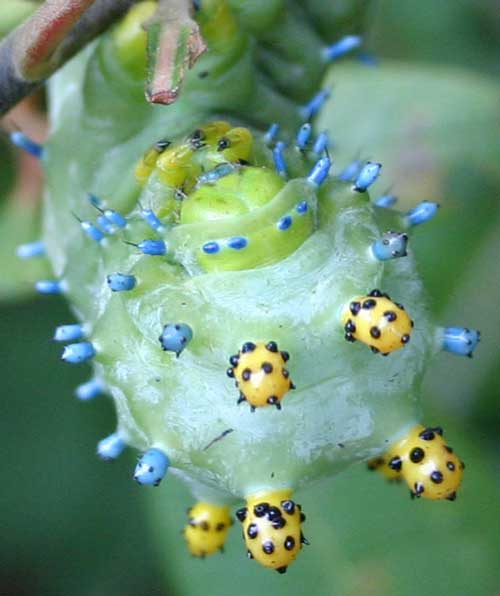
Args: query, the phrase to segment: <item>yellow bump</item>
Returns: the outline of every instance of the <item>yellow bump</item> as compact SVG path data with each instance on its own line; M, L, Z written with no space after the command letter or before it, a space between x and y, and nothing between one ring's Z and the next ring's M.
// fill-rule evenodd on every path
M180 188L188 177L195 178L201 171L199 167L192 162L193 150L187 143L165 150L159 157L156 163L160 180L165 184L176 188Z
M413 323L403 306L392 301L387 294L383 294L378 290L373 290L369 295L361 296L352 299L344 309L341 318L346 333L345 337L349 341L359 340L367 345L375 352L387 354L405 346L410 340Z
M223 549L230 528L233 522L229 510L228 506L220 506L205 502L199 502L188 511L189 523L185 526L184 533L188 548L190 552L193 556L202 557L212 554Z
M228 370L228 375L235 378L238 387L240 391L240 402L246 400L252 408L274 405L280 410L280 403L288 391L294 388L285 365L289 357L287 352L279 351L276 342L246 342L237 355L230 357L230 363L234 366Z
M265 567L276 569L281 573L285 572L288 565L293 562L302 548L302 544L307 542L302 535L301 525L305 518L300 506L291 499L292 490L280 490L260 493L248 496L246 500L246 507L239 510L236 515L242 523L243 534L249 557L254 559Z

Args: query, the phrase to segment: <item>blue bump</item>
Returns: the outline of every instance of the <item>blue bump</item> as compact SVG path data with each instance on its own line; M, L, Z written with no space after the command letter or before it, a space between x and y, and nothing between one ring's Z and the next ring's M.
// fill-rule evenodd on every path
M193 332L190 326L184 323L171 323L166 325L165 325L159 339L161 346L164 351L171 351L176 353L177 358L193 338Z
M167 251L166 243L162 240L155 240L147 239L140 242L137 247L142 253L147 255L158 256L165 255Z
M84 330L83 325L79 324L69 324L56 327L53 339L56 341L60 342L75 341L83 338L85 334Z
M471 357L480 340L481 335L479 331L460 327L449 327L444 329L443 338L442 349L449 352L459 355Z
M120 213L112 209L106 209L103 214L108 221L114 225L122 229L127 226L127 219Z
M397 201L397 197L396 196L391 194L386 194L388 195L383 195L374 200L374 204L379 207L384 208L390 208L395 205Z
M291 216L290 215L286 215L281 218L277 223L277 228L283 231L287 230L288 229L292 226L293 220Z
M280 128L279 124L275 123L273 123L264 135L264 142L268 145L272 144L275 140L279 132Z
M15 131L10 134L10 139L13 144L38 159L41 159L43 156L44 150L42 145L37 143L31 139L26 135L20 131Z
M218 180L232 173L236 170L236 166L232 163L221 163L214 167L213 169L203 173L197 178L197 184L200 185L208 183L214 183Z
M84 362L94 357L96 353L94 346L89 342L80 342L67 345L64 349L61 359L66 362L74 364Z
M155 231L160 232L165 229L161 221L155 213L150 209L141 209L141 216L148 225Z
M170 465L169 458L160 450L155 448L151 448L143 454L139 460L134 472L134 478L140 485L149 485L158 486L166 474Z
M330 62L336 60L357 48L359 48L362 42L362 37L355 35L347 35L336 42L326 47L322 51L322 57L325 62Z
M80 221L80 225L82 229L89 238L97 242L101 242L104 237L104 233L92 223L87 221Z
M86 401L91 400L101 395L105 392L105 387L100 379L94 378L76 387L75 394L78 399L82 401Z
M219 243L214 241L210 241L210 242L205 243L202 248L203 251L207 254L215 254L219 252L220 251L220 247Z
M239 250L243 249L248 245L248 241L245 237L237 236L238 237L234 237L227 240L227 246L232 249Z
M409 211L406 215L407 224L410 226L415 226L426 222L433 218L436 214L440 206L436 202L424 201L419 204L413 209Z
M273 157L276 170L279 175L283 177L287 177L287 172L286 163L284 155L284 150L286 146L284 142L278 141L273 149Z
M329 137L327 131L322 131L318 136L313 146L313 151L316 155L320 155L326 150L328 150L329 144Z
M367 162L358 175L355 181L354 186L354 190L360 192L365 192L377 179L380 173L382 167L381 163Z
M338 177L341 181L348 182L353 182L359 174L363 166L364 161L360 160L354 160L345 167L340 173Z
M310 123L304 123L299 129L296 138L296 144L299 149L304 150L310 138L312 132L312 128Z
M35 288L39 293L44 294L59 294L63 293L63 286L61 281L55 280L40 280L35 283Z
M19 245L16 250L16 253L19 258L25 259L29 259L37 257L45 256L46 252L45 246L42 241L38 241Z
M107 234L111 234L109 235L115 234L117 230L115 225L113 224L107 219L105 215L100 215L97 219L97 223L100 228Z
M379 60L375 54L367 52L359 52L357 55L357 59L362 63L368 66L374 67L379 65Z
M127 445L117 432L105 437L105 438L98 442L97 447L97 455L102 459L106 461L114 460L118 458L124 450Z
M319 186L327 179L331 165L331 161L329 157L325 156L318 160L311 170L307 178L308 181L315 186Z
M110 289L114 292L129 291L133 289L136 285L137 280L134 275L130 275L118 273L114 273L107 276L107 282Z
M304 120L311 120L320 110L330 95L330 90L325 89L317 93L309 102L299 109L300 114Z
M306 213L308 210L308 205L307 201L302 201L298 203L295 208L296 212L301 215Z
M406 247L407 249L408 238L407 234L389 231L383 234L382 238L379 239L373 243L372 248L373 255L379 260L382 261L389 260L406 256L407 254Z

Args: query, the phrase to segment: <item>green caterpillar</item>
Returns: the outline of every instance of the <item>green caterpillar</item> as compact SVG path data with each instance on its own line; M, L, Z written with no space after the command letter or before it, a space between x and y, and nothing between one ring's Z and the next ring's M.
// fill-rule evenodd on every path
M200 557L220 550L232 522L229 507L247 501L235 514L242 524L248 557L282 573L307 542L301 529L305 516L292 493L359 460L407 482L413 496L454 500L464 466L444 442L441 429L420 427L419 386L429 361L441 349L470 356L479 340L479 332L462 328L439 328L431 319L412 255L407 250L408 230L434 216L438 206L426 201L405 215L387 208L388 199L371 202L367 190L379 174L380 163L355 164L343 172L334 172L325 133L314 134L310 122L328 94L316 91L329 58L341 53L340 45L327 46L323 36L345 34L346 23L321 2L246 2L204 1L195 16L210 49L187 75L179 101L170 107L150 106L144 100L146 37L140 25L156 9L153 2L139 3L120 25L74 59L50 82L51 137L41 155L47 178L43 244L56 276L37 285L42 293L64 293L79 322L57 328L55 340L67 342L62 359L72 363L92 360L95 377L77 391L83 400L107 391L117 405L117 430L98 445L100 457L113 460L128 445L143 452L134 476L140 484L158 485L168 470L189 485L198 503L190 512L185 535L191 552ZM41 252L40 244L20 250L25 257ZM353 4L351 20L362 10L362 2Z

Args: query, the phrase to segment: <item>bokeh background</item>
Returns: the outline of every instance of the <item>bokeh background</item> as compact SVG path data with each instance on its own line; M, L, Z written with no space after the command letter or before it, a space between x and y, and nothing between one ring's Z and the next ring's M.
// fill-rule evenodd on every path
M143 489L130 480L134 455L127 454L110 466L96 460L94 444L114 428L114 411L106 398L82 404L73 397L74 386L87 379L88 369L68 367L59 361L60 348L49 341L56 325L73 320L62 299L33 297L30 282L47 274L44 263L19 263L13 253L17 243L35 238L31 214L36 211L32 165L23 158L21 171L28 181L16 179L21 157L0 137L0 340L2 385L0 407L0 595L5 596L199 596L252 595L262 593L278 596L412 596L443 593L473 596L500 596L500 389L500 257L500 2L493 0L457 0L453 2L380 0L372 2L367 17L367 48L377 56L379 65L370 67L352 60L335 67L330 75L334 88L333 98L321 116L320 127L329 127L337 145L333 154L338 169L356 156L380 160L385 166L373 193L395 192L403 210L423 199L436 200L443 206L436 220L416 230L412 241L437 319L443 323L481 328L484 337L473 361L440 354L428 375L423 390L424 421L443 425L449 441L468 464L463 487L456 503L411 501L405 489L389 485L360 465L299 495L308 517L306 531L312 542L284 577L247 562L237 527L232 533L225 554L204 560L190 559L180 535L190 497L172 477L156 490ZM32 130L43 134L39 123L31 122Z

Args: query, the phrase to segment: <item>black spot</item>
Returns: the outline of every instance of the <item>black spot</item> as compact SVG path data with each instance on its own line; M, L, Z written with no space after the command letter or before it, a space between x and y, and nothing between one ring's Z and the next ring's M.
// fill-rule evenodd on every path
M264 502L257 504L254 508L254 513L256 517L261 517L265 515L269 509L269 503L265 502Z
M363 309L367 309L367 310L371 309L375 307L377 303L376 300L372 299L367 299L363 301L362 306Z
M247 508L245 507L238 509L235 513L236 516L239 521L242 522L246 519L247 513Z
M373 471L377 470L380 467L385 464L385 460L381 457L377 457L372 459L367 462L367 466L368 470Z
M425 428L419 435L420 438L426 441L429 441L434 439L435 438L435 434L431 428Z
M374 346L370 346L371 351L376 354L379 353L380 350Z
M345 448L345 444L340 442L336 444L338 445L337 446L340 448Z
M373 289L368 295L372 297L382 297L382 295L383 295L381 291L377 289Z
M240 393L240 395L237 401L237 404L239 404L246 401L246 398L244 394L242 393Z
M291 536L287 536L285 540L284 545L285 549L289 551L292 550L295 546L295 539Z
M345 327L344 328L347 333L353 333L356 331L356 327L352 320L350 318L345 325Z
M194 527L198 526L197 525L194 519L192 518L190 518L188 522L189 526Z
M433 427L433 429L432 430L437 434L441 436L443 436L443 428L438 426L439 427Z
M254 539L257 537L258 533L258 528L256 524L250 524L247 529L247 535L250 539Z
M226 527L224 523L221 522L216 525L215 530L218 532L223 531L225 528Z
M210 528L208 522L206 521L201 521L199 525L202 530L205 531L209 531Z
M278 352L278 347L276 342L272 341L271 341L267 343L266 348L267 350L271 352L276 353Z
M289 387L289 389L294 390L296 389L296 387L294 383L292 382L290 382Z
M384 317L390 322L392 322L396 320L397 318L397 314L393 311L385 311L383 314Z
M356 341L355 337L350 333L346 333L344 337L345 337L346 341L353 343Z
M410 460L414 463L419 463L424 459L425 455L425 454L424 450L418 447L414 447L410 453Z
M446 464L448 470L453 471L455 471L455 464L453 462L449 461Z
M246 353L251 352L255 350L256 346L253 342L245 342L242 347L241 351L242 353Z
M273 395L274 396L269 396L266 401L267 401L268 404L273 405L275 405L279 402L278 397Z
M174 327L176 331L179 331L180 330L180 326L179 324L175 324Z
M286 351L280 351L281 355L285 363L286 362L289 360L290 356L288 352Z
M440 471L436 470L430 474L430 478L433 483L438 484L442 483L443 481L443 475Z
M451 493L445 498L450 501L455 501L457 497L457 495L455 491Z
M291 500L285 500L281 501L281 506L286 513L292 516L295 510L295 503Z
M225 137L223 137L218 141L217 146L217 151L222 151L230 147L231 143L229 139Z
M410 335L408 334L404 334L401 338L401 343L403 344L407 344L410 340Z
M399 456L395 456L388 462L388 466L393 470L398 472L401 471L403 462Z
M155 150L159 152L160 153L162 152L171 145L171 141L170 141L166 139L162 139L158 141L157 141L154 146Z
M202 79L206 78L209 74L209 73L210 72L205 70L198 73L198 78Z
M263 362L261 366L262 370L267 374L271 374L273 371L273 367L271 363L267 362Z
M361 308L361 306L360 302L356 301L354 301L350 303L349 308L353 316L356 316L359 312Z
M460 461L460 469L463 470L465 469L465 463L462 461Z
M242 378L244 381L248 381L251 377L252 372L250 369L246 368L245 368L242 373Z
M268 540L262 543L262 549L264 553L269 555L273 553L275 549L274 550L274 545L272 541L270 540Z
M283 368L282 370L282 374L285 379L289 378L289 372L288 370Z
M252 559L254 558L250 550L247 550L247 557L248 559Z
M205 146L203 142L205 138L205 134L204 133L201 129L198 129L194 131L189 140L189 143L193 149L198 150L196 149L200 149Z
M396 302L394 303L399 309L404 311L405 309L405 307L401 304Z
M287 570L287 567L285 566L281 566L283 567L276 568L276 571L280 574L285 574Z
M376 326L372 326L370 329L370 335L375 339L379 339L381 335L381 333L380 329Z
M446 445L445 444L444 448L447 452L451 454L452 452L453 454L453 450L450 446Z
M286 520L282 517L275 518L277 519L272 520L271 524L274 529L282 529L286 524Z
M281 517L281 512L279 508L274 506L271 506L268 511L267 515L268 519L272 520L277 518Z
M306 520L306 516L305 514L301 512L300 515L300 521L303 522Z
M310 545L310 543L305 537L303 533L301 532L300 538L301 544Z
M238 365L239 359L238 355L232 355L229 360L230 364L234 367L235 367Z
M227 376L231 378L234 378L234 371L232 367L230 368L228 368L226 372Z
M418 482L417 481L414 485L414 492L415 496L420 497L424 492L424 487L422 483Z

